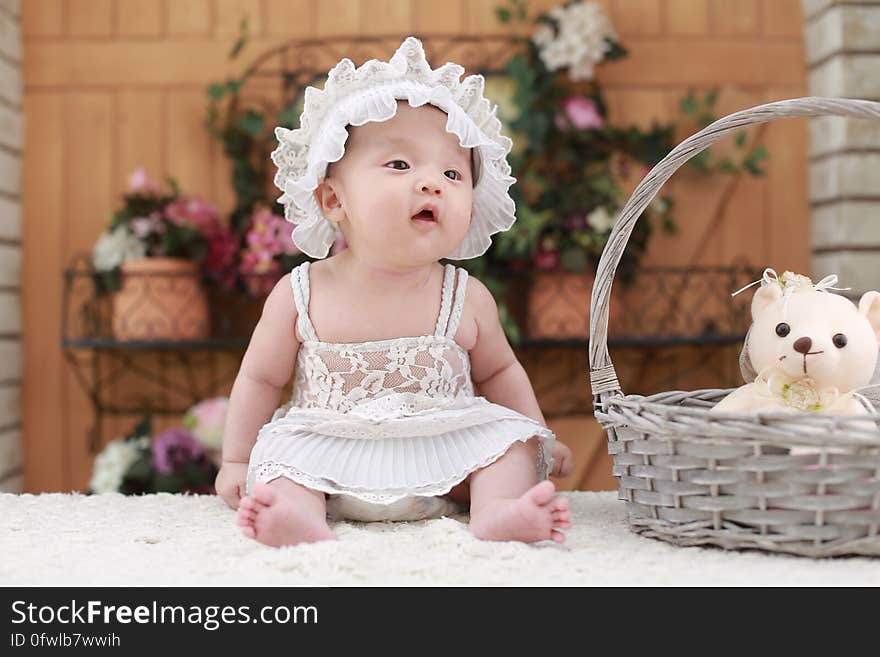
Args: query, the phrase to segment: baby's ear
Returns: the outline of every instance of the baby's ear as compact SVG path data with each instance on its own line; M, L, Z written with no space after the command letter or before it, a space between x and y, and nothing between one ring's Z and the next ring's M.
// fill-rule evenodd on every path
M333 181L329 178L323 178L319 182L317 187L314 192L315 199L324 216L330 221L337 222L344 218L342 207L341 199Z
M782 297L782 289L780 285L774 282L766 285L763 285L756 291L751 304L751 312L753 321L772 303Z
M880 343L880 294L876 291L867 291L861 298L859 302L859 312L866 317L874 330Z

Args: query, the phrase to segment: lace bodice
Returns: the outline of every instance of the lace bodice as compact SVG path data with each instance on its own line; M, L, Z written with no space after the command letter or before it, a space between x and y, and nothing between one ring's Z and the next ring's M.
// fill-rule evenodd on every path
M297 329L303 340L298 353L291 406L303 408L322 408L346 412L366 403L396 393L408 393L435 398L452 398L474 394L468 353L453 340L461 319L468 275L467 271L449 264L445 265L440 311L433 334L358 343L328 343L319 340L308 314L310 293L308 261L292 270L291 279L295 304L298 312Z

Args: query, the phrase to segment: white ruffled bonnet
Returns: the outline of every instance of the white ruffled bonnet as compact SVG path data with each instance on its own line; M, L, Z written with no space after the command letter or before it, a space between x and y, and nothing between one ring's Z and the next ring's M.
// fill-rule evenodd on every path
M401 45L389 62L370 60L356 68L350 59L344 58L330 71L323 91L311 86L305 90L304 108L298 129L274 128L279 145L270 155L277 168L274 184L285 193L277 199L285 208L285 218L296 225L292 234L294 242L302 252L314 258L325 257L334 241L337 228L322 215L314 193L329 164L341 160L348 134L345 127L385 121L396 115L397 100L405 100L414 108L428 103L447 113L446 131L458 136L461 147L474 149L475 186L473 192L473 218L464 240L447 259L466 259L480 256L490 247L492 234L509 229L515 220L515 205L507 190L515 182L507 158L513 142L501 133L501 123L495 114L496 110L484 96L484 77L472 75L460 80L465 70L457 64L447 63L435 70L428 64L421 41L409 36Z

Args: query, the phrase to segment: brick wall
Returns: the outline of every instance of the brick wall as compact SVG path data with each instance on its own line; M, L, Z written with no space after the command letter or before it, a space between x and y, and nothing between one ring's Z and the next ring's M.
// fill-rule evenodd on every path
M810 199L811 203L813 267L815 274L838 273L843 287L852 287L852 296L880 286L880 143L880 122L836 117L821 117L810 121ZM828 0L804 0L806 54L809 68L809 84L812 95L858 98L880 101L880 0L852 2Z
M20 5L19 0L0 0L0 492L17 492L21 490L23 478L21 440L21 390L22 368L21 314L21 286L20 282L22 205L21 198L21 165L23 124L22 99Z
M25 214L23 272L26 370L23 399L27 490L68 490L86 485L91 468L87 435L93 420L90 404L60 350L62 270L73 254L90 250L134 167L144 165L155 180L174 175L186 192L207 198L226 211L233 206L230 172L221 151L202 127L206 103L204 86L240 72L261 52L294 38L366 34L488 34L508 29L497 22L493 10L504 0L28 0L22 4L26 129L23 187ZM722 88L722 114L776 99L805 95L806 80L800 0L601 0L631 56L602 68L601 75L613 123L647 125L676 118L679 99L690 89ZM725 264L746 257L758 264L804 271L809 268L809 209L806 202L806 121L773 122L762 136L772 155L766 178L707 181L684 173L667 185L677 195L680 234L655 238L647 260L655 264ZM231 64L227 58L242 15L249 15L252 40L242 57ZM108 423L104 440L120 435L131 423ZM528 5L536 11L553 7L562 0L532 0ZM727 209L718 210L730 184L734 189Z

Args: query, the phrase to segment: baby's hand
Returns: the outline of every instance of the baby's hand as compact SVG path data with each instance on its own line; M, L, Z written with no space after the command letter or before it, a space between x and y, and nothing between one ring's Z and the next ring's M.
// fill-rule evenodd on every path
M564 477L569 475L573 469L573 454L569 447L563 441L555 440L551 451L553 462L551 476L558 477Z
M237 509L241 498L245 495L248 463L225 461L224 459L215 481L215 488L218 495L233 509Z

